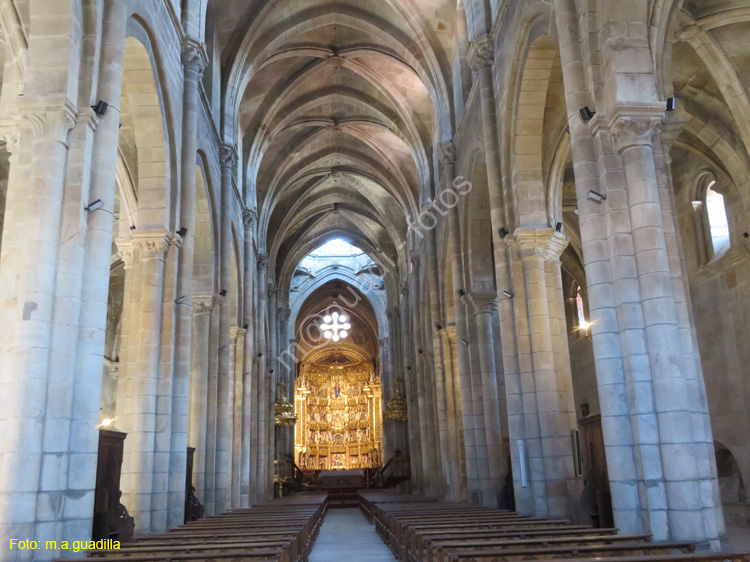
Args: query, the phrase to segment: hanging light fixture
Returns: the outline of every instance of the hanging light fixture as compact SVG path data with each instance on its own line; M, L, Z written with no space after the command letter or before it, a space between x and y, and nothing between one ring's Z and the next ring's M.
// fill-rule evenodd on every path
M385 412L385 416L388 420L395 421L407 421L408 417L406 401L401 392L401 379L395 379L395 392L394 396L386 405Z
M294 426L298 418L295 414L293 404L288 401L286 394L286 383L280 383L279 388L280 397L275 406L275 425L286 426Z

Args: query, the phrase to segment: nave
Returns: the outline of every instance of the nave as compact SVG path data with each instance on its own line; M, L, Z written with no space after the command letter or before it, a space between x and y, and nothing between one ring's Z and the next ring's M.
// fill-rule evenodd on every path
M359 508L332 508L328 494L305 493L187 524L167 533L139 536L117 549L88 550L84 559L99 558L112 562L220 562L325 562L339 560L355 560L362 562L516 562L532 560L564 559L579 562L595 562L605 559L609 562L750 562L750 552L713 552L698 548L694 541L654 542L651 534L622 534L615 528L598 528L572 524L570 520L535 518L504 510L483 508L464 503L450 503L387 490L361 490L357 496Z
M750 0L1 0L0 5L0 474L0 561L41 562L77 555L62 544L101 539L170 540L205 525L252 527L303 490L325 491L334 485L324 509L361 504L354 480L477 511L505 508L539 523L559 521L719 551L737 531L750 535L750 345ZM301 541L294 525L290 535L271 549ZM16 548L17 541L39 541L36 550ZM397 554L399 541L382 534Z

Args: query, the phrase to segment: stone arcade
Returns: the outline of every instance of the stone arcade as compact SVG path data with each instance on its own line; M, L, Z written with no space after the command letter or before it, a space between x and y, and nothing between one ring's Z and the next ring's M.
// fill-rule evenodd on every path
M493 508L512 499L519 514L620 528L620 533L653 535L655 541L692 541L713 549L750 526L750 408L750 0L1 0L0 22L0 560L47 560L76 554L62 549L10 549L11 541L91 541L93 528L143 535L173 528L203 510L207 516L258 505L314 479L317 470L356 469L375 484L388 460L408 467L409 479L396 484L402 493ZM321 507L289 498L288 509L318 518Z

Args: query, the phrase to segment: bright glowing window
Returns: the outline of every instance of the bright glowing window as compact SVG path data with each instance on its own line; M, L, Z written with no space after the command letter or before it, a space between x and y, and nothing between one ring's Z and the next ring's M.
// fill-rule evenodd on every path
M706 211L708 218L711 241L715 256L728 248L730 240L729 233L729 228L724 199L723 195L717 192L712 189L715 184L714 180L707 186L706 197Z
M581 288L579 287L576 293L576 305L578 321L578 326L581 327L588 325L585 315L584 303L583 298L581 294Z

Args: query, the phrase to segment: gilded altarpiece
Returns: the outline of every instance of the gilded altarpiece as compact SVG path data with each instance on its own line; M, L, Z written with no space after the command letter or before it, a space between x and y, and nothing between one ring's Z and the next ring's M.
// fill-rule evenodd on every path
M382 460L382 420L380 379L375 375L372 363L366 361L347 365L345 360L326 364L302 363L295 390L295 406L299 417L295 427L295 457L301 470L342 470L380 467Z

